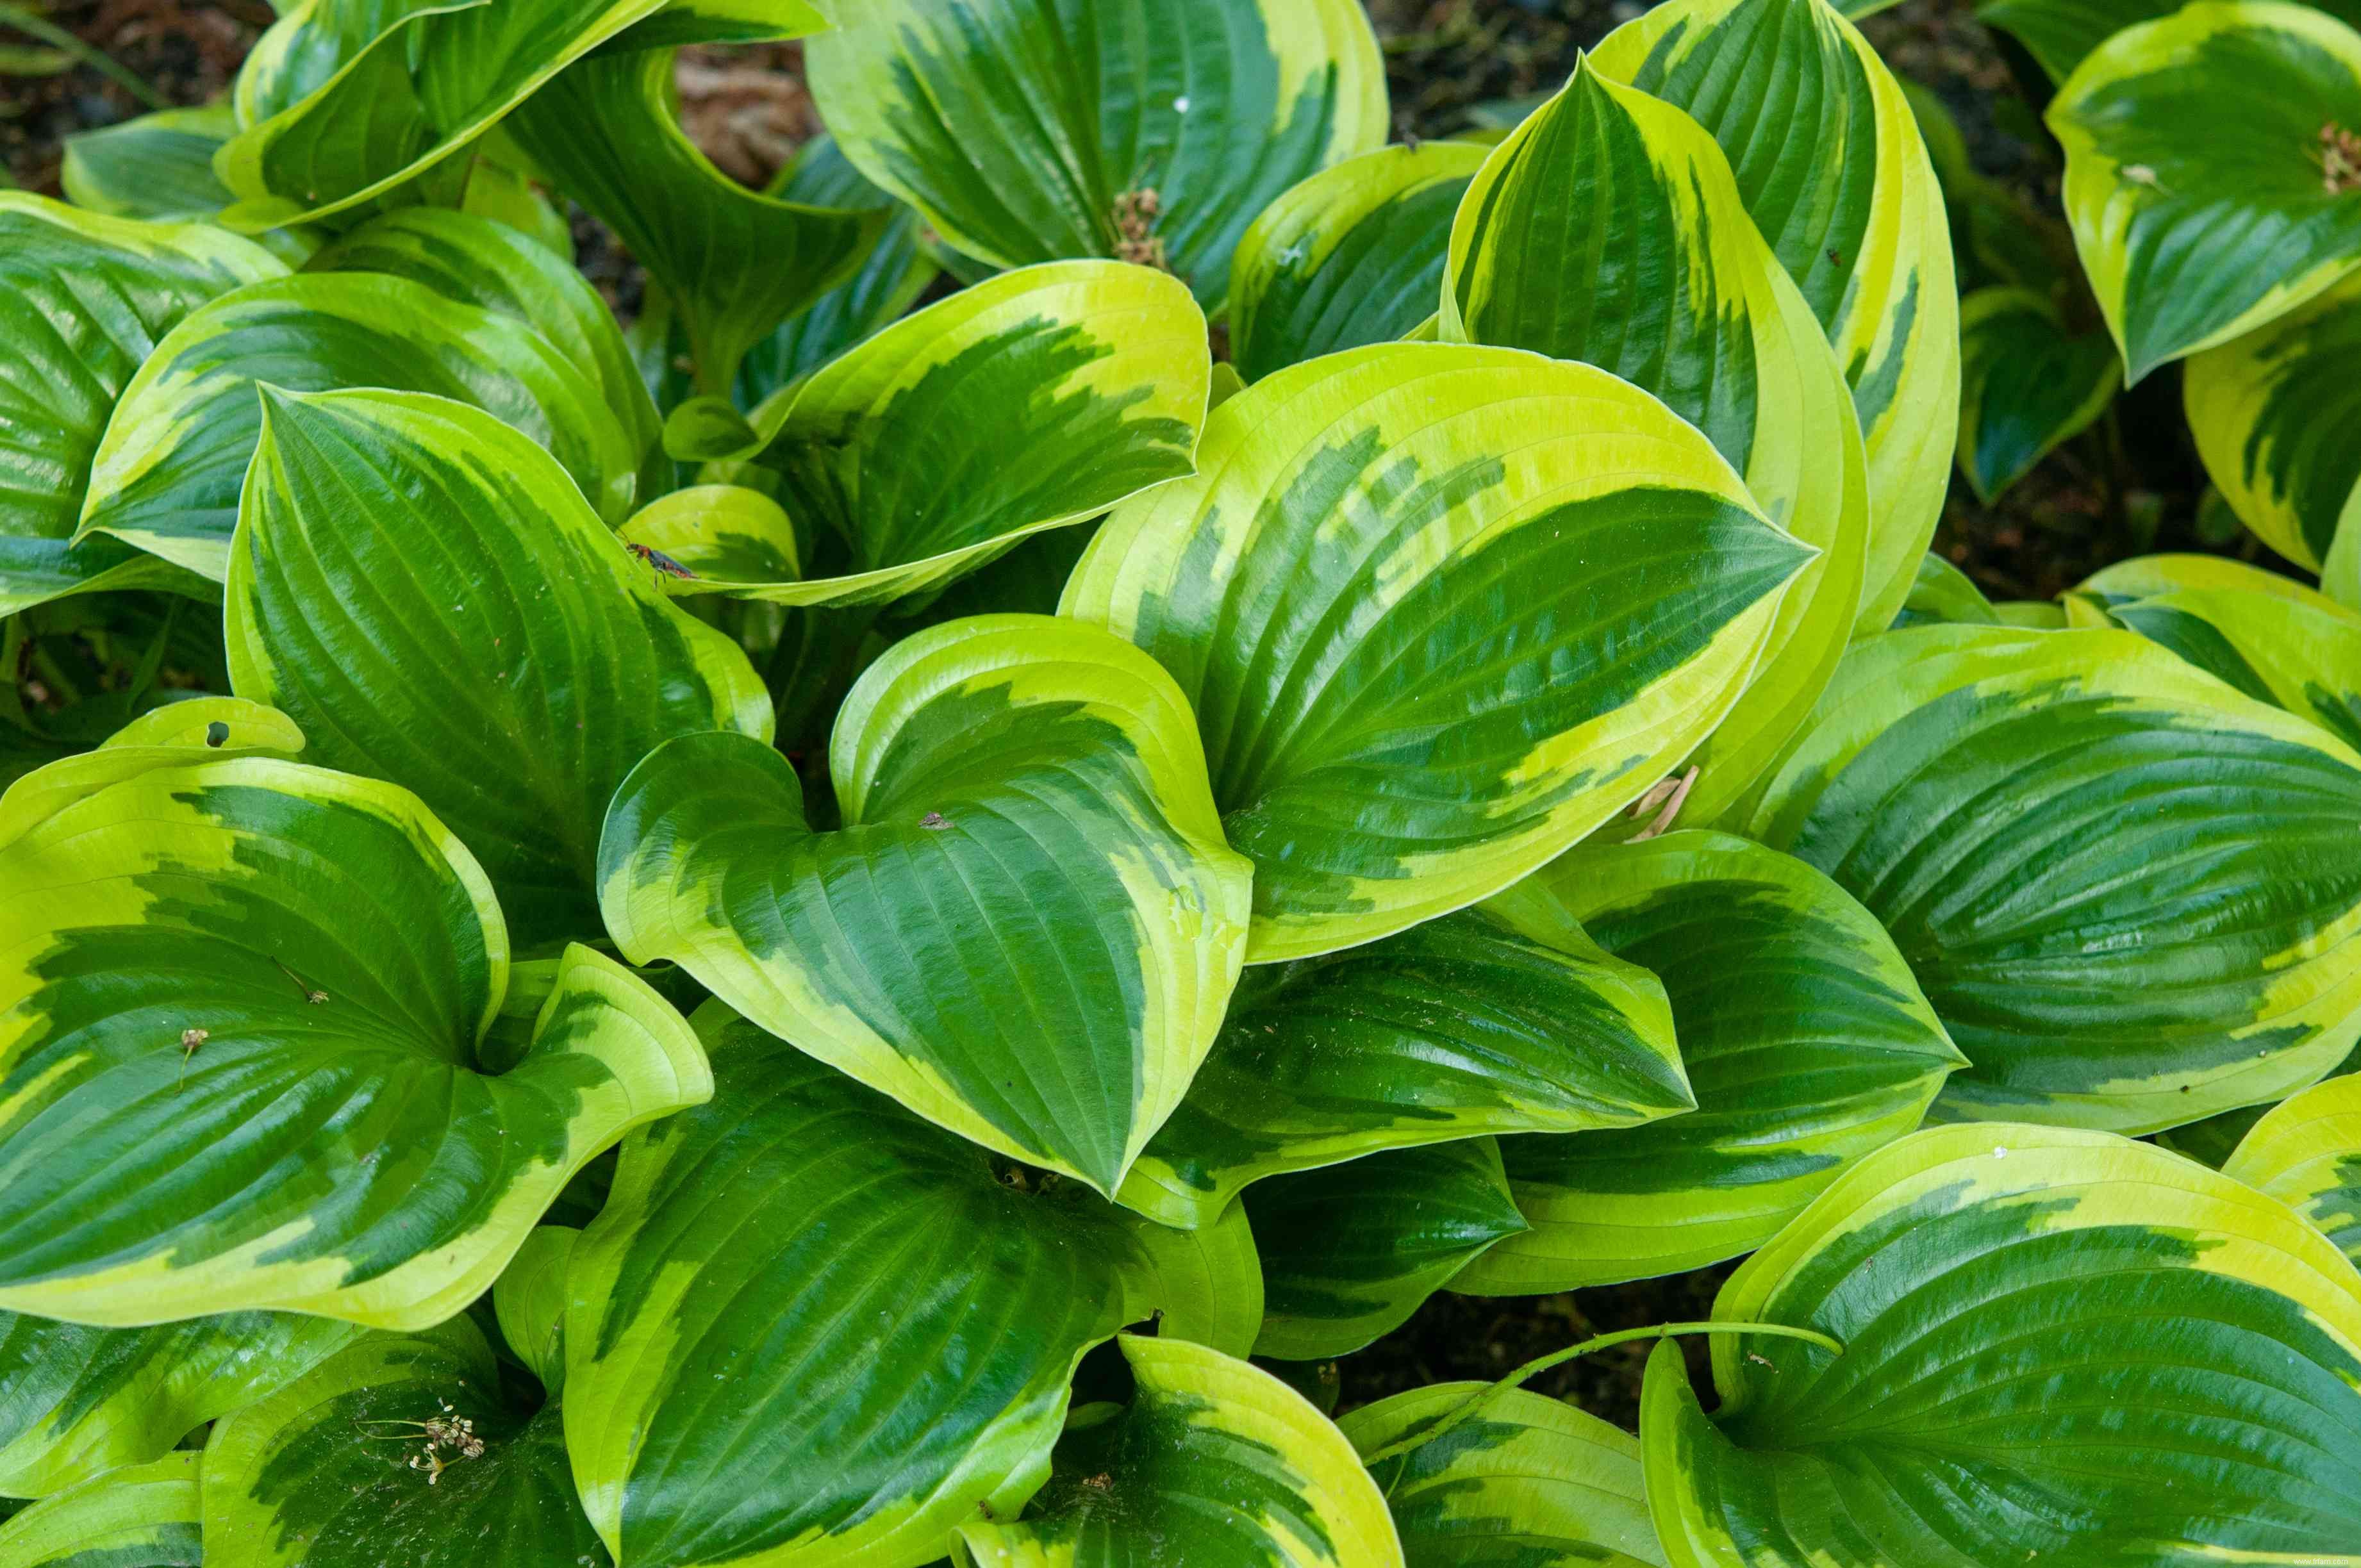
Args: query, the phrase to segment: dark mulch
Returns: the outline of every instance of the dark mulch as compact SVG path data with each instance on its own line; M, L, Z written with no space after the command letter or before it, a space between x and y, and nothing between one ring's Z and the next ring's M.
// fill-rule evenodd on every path
M1937 546L1998 598L2049 598L2107 562L2148 550L2202 548L2261 556L2245 537L2206 538L2197 528L2202 481L2180 415L2177 372L2167 369L2136 390L2110 420L2053 457L1991 509L1955 483ZM1585 48L1641 8L1627 0L1367 0L1386 46L1398 135L1436 138L1498 118L1505 103L1554 90ZM1540 1298L1489 1299L1438 1295L1401 1330L1342 1365L1345 1408L1432 1381L1496 1377L1531 1358L1606 1330L1706 1317L1726 1267L1685 1277ZM1896 68L1934 88L1960 119L1978 168L2055 210L2059 161L2038 121L2038 78L1973 19L1968 0L1913 0L1864 24ZM221 93L272 11L264 0L50 0L45 14L127 68L170 104L198 104ZM722 167L752 185L766 180L818 122L799 80L800 53L792 48L701 54L683 63L684 120ZM80 66L38 78L0 79L0 162L13 184L54 194L63 137L141 113L140 99L99 71ZM1635 1424L1639 1373L1650 1346L1632 1343L1554 1370L1533 1385L1629 1427ZM627 313L639 298L637 271L597 224L577 223L585 269ZM1705 1341L1689 1341L1691 1369L1702 1383ZM0 45L32 42L0 29Z

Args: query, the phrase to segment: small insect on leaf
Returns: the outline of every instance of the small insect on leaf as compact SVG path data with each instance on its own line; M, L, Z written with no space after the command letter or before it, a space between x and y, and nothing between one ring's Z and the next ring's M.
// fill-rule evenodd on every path
M635 542L626 542L626 549L657 573L684 580L694 580L696 574L668 554Z
M920 825L923 828L939 831L948 828L950 824L939 812L928 811L921 818Z

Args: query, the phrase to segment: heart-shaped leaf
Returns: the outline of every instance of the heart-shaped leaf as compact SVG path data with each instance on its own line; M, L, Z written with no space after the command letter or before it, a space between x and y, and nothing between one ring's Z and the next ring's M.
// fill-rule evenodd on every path
M1958 452L1960 468L1979 498L1988 506L2050 452L2085 429L2109 406L2121 384L2121 364L2111 342L2096 330L2077 336L2051 301L2026 289L1998 287L1977 291L1961 302L1960 329L1962 381Z
M368 1332L335 1320L286 1313L241 1312L140 1329L104 1329L0 1311L0 1495L39 1497L72 1487L116 1467L154 1463L205 1423L277 1390Z
M1580 848L1494 902L1497 907L1528 901L1562 910L1620 959L1653 970L1663 980L1697 1110L1641 1127L1564 1135L1520 1136L1502 1143L1510 1181L1531 1229L1480 1257L1455 1288L1485 1294L1532 1294L1679 1272L1742 1254L1762 1244L1855 1160L1916 1128L1949 1072L1962 1064L1892 940L1869 913L1826 876L1797 860L1720 833L1679 832L1640 844Z
M1488 150L1472 142L1444 141L1385 148L1353 158L1301 181L1267 207L1240 238L1234 264L1229 321L1231 357L1247 381L1331 352L1402 338L1433 313L1440 293L1451 228L1460 199Z
M253 244L202 225L154 225L83 212L17 192L0 190L0 337L11 350L0 362L0 615L7 615L65 595L102 588L198 586L183 573L111 539L73 542L93 458L119 398L160 340L187 314L231 290L283 274L284 266Z
M745 1015L946 1128L1111 1193L1182 1093L1217 1029L1244 951L1250 868L1224 843L1186 700L1152 660L1096 628L1027 615L957 621L904 640L865 673L838 718L829 758L842 828L817 833L807 822L802 784L786 758L748 737L689 736L657 749L616 794L598 862L607 927L634 963L669 957Z
M2361 806L2361 756L2314 726L2240 696L2163 650L2123 632L1928 626L1889 633L1858 646L1768 788L1747 832L1829 874L1885 926L1970 1066L1951 1075L1934 1111L1942 1119L2008 1118L2128 1132L2150 1132L2284 1095L2316 1080L2345 1057L2361 1031L2361 839L2349 830Z
M1400 1534L1408 1568L1662 1568L1665 1562L1646 1508L1639 1442L1628 1433L1561 1401L1512 1388L1491 1398L1482 1414L1376 1468ZM1411 1390L1349 1412L1337 1424L1366 1458L1448 1417L1488 1386L1448 1382Z
M2349 1074L2330 1079L2287 1100L2259 1119L2224 1162L2222 1172L2289 1204L2350 1257L2361 1256L2361 1078Z
M876 334L754 412L757 449L734 476L740 484L770 484L805 534L807 579L746 585L740 593L791 605L878 604L943 586L1038 531L1086 521L1144 489L1190 474L1205 412L1211 364L1203 317L1186 291L1169 276L1124 263L1084 260L1019 269L966 289Z
M1385 1151L1493 1133L1573 1132L1681 1113L1692 1105L1662 986L1652 974L1607 956L1558 910L1518 908L1517 920L1466 910L1333 955L1246 971L1218 1037L1177 1110L1150 1143L1122 1192L1123 1201L1170 1224L1196 1225L1218 1214L1247 1182Z
M745 353L780 323L849 279L876 246L893 214L883 201L851 210L802 203L747 189L717 169L682 129L675 115L675 51L654 49L595 56L567 69L507 121L502 128L555 183L609 224L665 292L687 334L698 390L713 396L730 391Z
M776 502L758 489L726 485L700 485L675 490L636 513L618 532L628 547L655 571L657 584L667 593L681 597L719 592L760 597L769 586L795 581L800 575L799 546L793 522Z
M1074 1422L1058 1444L1050 1479L1024 1519L1005 1522L970 1520L959 1529L964 1562L983 1568L1138 1568L1200 1562L1232 1568L1403 1568L1401 1546L1378 1489L1340 1431L1299 1394L1266 1372L1202 1345L1126 1334L1118 1341L1137 1384L1130 1405Z
M1521 125L1488 158L1463 199L1453 235L1439 331L1443 340L1498 344L1597 365L1651 392L1713 440L1772 521L1820 553L1793 578L1746 695L1691 761L1701 771L1688 797L1694 820L1710 820L1741 795L1808 712L1854 629L1866 570L1870 517L1859 426L1836 359L1804 299L1751 222L1722 152L1687 115L1601 75L1583 63L1560 93Z
M215 158L216 175L241 199L224 216L235 225L258 229L342 214L390 192L448 159L522 104L573 60L661 8L663 0L541 0L525 5L471 0L310 0L280 18L241 73L236 102L244 128Z
M996 267L1096 255L1151 262L1179 274L1210 311L1226 297L1232 252L1253 218L1290 187L1320 169L1383 144L1389 128L1383 63L1368 19L1357 0L1200 0L1182 10L1115 5L1098 0L1049 7L1017 0L875 0L838 9L837 27L805 46L814 99L841 148L872 181L911 203L950 245Z
M2164 556L2136 558L2096 574L2068 598L2068 610L2076 624L2117 625L2158 644L2247 696L2310 719L2350 746L2361 751L2361 614L2279 575L2214 556Z
M1644 393L1597 369L1502 348L1405 344L1351 350L1272 375L1222 404L1208 420L1198 477L1125 505L1104 523L1070 580L1061 611L1113 628L1159 658L1194 706L1226 833L1256 863L1254 960L1300 958L1372 940L1456 908L1515 881L1620 811L1715 728L1756 663L1786 585L1812 557L1763 517L1740 479L1697 431Z
M2323 170L2323 142L2361 129L2361 33L2309 6L2258 0L2201 0L2171 16L2116 33L2081 62L2048 110L2048 121L2068 155L2063 196L2085 271L2135 384L2158 365L2232 340L2294 309L2361 267L2361 178ZM2217 113L2225 97L2245 106L2235 116Z
M1167 1332L1199 1332L1188 1310L1244 1288L1259 1312L1250 1245L1227 1255L1246 1275L1207 1279L1204 1250L1056 1178L1010 1168L710 1003L695 1019L717 1075L713 1103L627 1140L609 1202L575 1245L565 1341L567 1438L584 1504L620 1561L653 1566L750 1562L795 1568L856 1561L913 1564L932 1561L951 1528L981 1512L1008 1518L1039 1485L1079 1357L1123 1326L1164 1309Z
M1660 1344L1649 1365L1641 1412L1646 1491L1660 1538L1675 1568L1816 1568L1829 1562L1972 1568L1986 1564L2338 1561L2361 1537L2361 1275L2285 1206L2179 1157L2108 1135L1999 1124L1923 1131L1862 1161L1730 1279L1714 1303L1717 1321L1809 1326L1842 1341L1842 1355L1789 1339L1729 1334L1712 1344L1719 1410L1703 1416L1676 1345Z
M575 1497L558 1405L527 1414L503 1398L498 1366L480 1330L462 1316L419 1338L376 1336L349 1348L279 1393L232 1415L215 1427L203 1453L204 1568L379 1568L391 1563L424 1568L468 1568L493 1561L504 1568L611 1568L609 1559Z
M614 522L629 513L641 456L609 414L598 383L533 329L511 318L451 300L412 280L378 274L306 274L241 289L189 315L154 350L127 386L96 455L76 539L113 536L219 582L226 573L243 482L261 433L260 385L298 393L370 386L426 393L481 407L548 449L579 489Z
M893 209L884 230L851 278L827 291L754 345L741 363L736 388L737 400L749 408L826 364L903 315L941 271L921 245L918 215L865 178L825 132L807 142L771 183L767 193L785 203L843 210Z
M1900 605L1944 504L1960 371L1956 287L1942 192L1899 82L1848 18L1877 6L1833 6L1821 0L1673 0L1617 28L1594 56L1597 70L1686 111L1720 144L1746 209L1823 326L1849 384L1866 450L1871 524L1865 587L1856 630L1883 630Z
M2240 521L2276 551L2300 565L2319 571L2334 551L2344 520L2361 512L2361 453L2345 436L2361 416L2361 389L2346 371L2361 346L2361 276L2338 283L2253 333L2191 357L2184 367L2184 401L2190 426L2208 475ZM2361 542L2361 522L2343 529Z
M1256 1354L1285 1360L1308 1361L1349 1354L1400 1327L1433 1294L1495 1245L1528 1228L1510 1193L1498 1143L1488 1136L1381 1152L1323 1168L1261 1180L1245 1191L1241 1201L1263 1258L1266 1306Z
M364 391L305 397L269 391L227 581L226 637L237 691L287 711L313 739L311 759L416 791L483 863L523 952L600 936L596 872L598 839L613 790L645 753L673 736L725 729L768 740L771 712L761 681L733 642L670 606L652 573L615 541L548 454L479 410L417 394Z
M481 1293L572 1174L631 1127L705 1098L710 1086L697 1044L671 1007L609 958L571 948L521 1063L497 1076L479 1070L475 1053L507 990L508 941L488 882L463 847L405 790L261 754L220 758L203 746L125 747L52 766L112 771L29 821L11 808L20 791L44 794L38 773L0 799L11 835L0 848L0 950L15 955L0 977L0 1309L122 1327L203 1313L273 1307L403 1329L441 1321Z
M181 1450L148 1464L117 1469L0 1522L0 1560L16 1568L199 1568L204 1561L201 1534L200 1489L201 1453Z
M445 297L514 319L533 329L570 364L592 371L610 413L638 458L653 458L662 424L611 311L586 278L563 258L511 225L441 208L414 207L397 210L363 225L320 252L307 264L309 271L361 271L397 275L424 284ZM653 495L671 475L643 466L638 494Z

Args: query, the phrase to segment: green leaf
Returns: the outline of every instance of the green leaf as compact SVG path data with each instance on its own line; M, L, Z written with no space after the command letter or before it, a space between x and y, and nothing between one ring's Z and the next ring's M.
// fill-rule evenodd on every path
M1522 908L1498 914L1464 910L1325 957L1250 970L1184 1100L1150 1143L1122 1192L1123 1201L1169 1224L1196 1225L1220 1212L1247 1182L1376 1153L1493 1133L1571 1132L1676 1114L1692 1106L1661 984L1646 971L1608 957L1561 911Z
M1882 7L1807 0L1675 0L1616 29L1595 54L1597 70L1686 111L1721 145L1745 207L1824 327L1850 390L1865 446L1871 522L1868 563L1857 632L1883 630L1901 604L1943 507L1951 458L1960 366L1952 255L1941 191L1901 84L1849 20Z
M610 1568L610 1562L576 1499L557 1405L526 1415L503 1401L494 1358L479 1330L463 1316L420 1338L373 1337L346 1351L280 1393L218 1423L203 1453L204 1568L467 1568L495 1562L502 1568ZM472 1454L456 1442L429 1445L426 1421L471 1422Z
M303 396L269 391L229 571L225 631L235 689L286 711L313 739L312 760L414 790L484 865L523 953L601 936L596 862L599 836L613 791L642 756L674 736L728 729L768 742L769 699L743 652L723 634L679 612L584 502L555 462L522 435L467 405L409 393L361 391Z
M1974 625L2001 624L1999 611L1962 571L1931 551L1921 559L1910 597L1893 624L1895 630L1913 625L1944 622Z
M2081 61L2112 36L2134 26L2168 16L2180 8L2178 0L1982 0L1976 7L1976 18L2015 35L2055 82L2064 82ZM2313 7L2350 25L2361 25L2361 6L2351 0L2307 0Z
M547 1223L533 1230L495 1284L493 1293L496 1319L503 1339L555 1400L561 1393L565 1371L564 1328L570 1303L569 1267L582 1232L565 1226Z
M591 374L642 469L637 495L652 497L669 486L670 469L654 467L662 424L610 309L575 267L521 229L486 218L437 208L404 208L366 224L319 253L306 267L312 272L355 271L391 274L424 284L448 299L513 319L533 329L570 364Z
M1314 1360L1355 1353L1401 1325L1433 1294L1495 1245L1527 1229L1503 1172L1500 1146L1488 1136L1384 1152L1255 1183L1241 1201L1265 1262L1266 1309L1256 1354L1288 1360Z
M469 145L582 55L661 8L662 0L544 0L525 5L483 0L305 0L266 34L240 79L237 102L243 129L215 157L216 175L241 199L223 217L236 226L260 228L321 219L390 195Z
M508 941L488 883L466 850L404 790L261 754L219 757L201 744L122 747L51 765L87 785L69 795L32 774L0 799L0 951L14 955L0 974L0 1309L110 1326L273 1307L395 1329L440 1321L482 1292L573 1173L633 1125L705 1098L709 1080L686 1025L645 984L588 948L571 948L522 1061L497 1076L479 1070L475 1053L508 988ZM38 816L18 809L20 795L47 804Z
M639 511L617 532L627 545L653 553L646 558L657 574L655 582L668 593L683 596L720 592L761 597L765 586L793 582L799 576L799 547L793 523L777 503L759 490L730 485L703 485L675 491Z
M1583 64L1562 91L1493 151L1464 198L1453 234L1440 328L1443 340L1492 343L1598 365L1653 394L1715 442L1771 521L1820 554L1793 578L1745 696L1691 762L1702 771L1689 797L1693 820L1711 820L1741 795L1807 713L1852 632L1861 601L1870 522L1860 430L1835 357L1807 304L1751 222L1723 154L1686 114Z
M1168 1247L1190 1244L1059 1179L1020 1170L919 1119L712 1003L695 1019L717 1074L713 1102L627 1140L609 1201L574 1247L566 1343L568 1442L584 1505L620 1562L648 1565L757 1562L768 1568L807 1568L855 1561L909 1565L933 1561L952 1527L981 1510L1010 1517L1040 1483L1082 1352L1174 1300L1203 1299L1204 1281L1170 1289Z
M1137 650L1094 627L1014 614L956 621L900 641L864 674L838 716L828 760L842 828L815 832L795 768L772 748L746 737L689 736L664 745L631 773L610 808L599 863L606 927L634 963L668 957L745 1015L949 1130L1111 1194L1181 1095L1217 1029L1245 948L1249 866L1224 845L1187 704L1168 675Z
M880 0L839 8L837 28L805 46L814 99L845 153L873 181L914 205L946 242L999 268L1073 257L1160 258L1209 311L1226 298L1233 250L1255 216L1309 174L1383 144L1389 127L1383 63L1368 19L1357 0L1203 0L1187 17L1097 0L1051 6L1005 0Z
M2361 35L2317 9L2265 0L2199 0L2172 16L2117 33L2080 64L2047 113L2068 158L2063 196L2085 270L2134 384L2159 364L2225 343L2280 317L2361 267L2361 195L2323 174L2322 134L2361 121ZM2244 105L2235 116L2217 113L2225 99Z
M367 1332L334 1320L285 1313L244 1312L138 1329L104 1329L0 1311L0 1494L37 1497L65 1490L120 1466L152 1464L204 1424L269 1394Z
M2223 1175L2246 1183L2293 1208L2352 1259L2361 1255L2361 1078L2350 1074L2330 1079L2287 1100L2259 1119L2223 1165Z
M1638 1441L1620 1429L1565 1403L1514 1388L1495 1398L1483 1413L1378 1470L1411 1568L1664 1568L1664 1560L1646 1508ZM1337 1424L1365 1457L1412 1435L1450 1414L1487 1385L1448 1382L1414 1389L1353 1410Z
M2279 575L2217 556L2172 555L2139 558L2100 572L2069 597L2069 613L2080 622L2119 626L2152 641L2248 696L2313 721L2348 745L2361 751L2361 614Z
M699 391L718 396L730 389L745 353L780 324L850 279L877 245L893 214L880 202L860 211L806 204L748 190L717 169L676 121L673 50L658 49L585 59L555 80L507 122L503 128L555 183L609 225L631 253L664 288L687 334Z
M2349 829L2361 803L2361 756L2312 724L2242 696L2160 648L2124 632L1928 626L1889 633L1859 645L1766 791L1746 831L1828 873L1886 927L1970 1066L1950 1077L1934 1112L1938 1119L2010 1119L2144 1134L2284 1095L2316 1080L2347 1055L2361 1029L2361 841Z
M804 534L808 579L743 585L739 593L792 605L884 603L946 584L1036 532L1087 521L1146 488L1189 475L1205 418L1211 363L1203 317L1183 287L1150 269L1085 260L1018 269L964 290L876 334L754 411L760 449L733 472L739 483L773 485Z
M939 276L939 269L920 246L918 215L863 177L825 132L807 142L774 179L767 193L783 202L838 209L892 209L884 231L850 279L831 289L754 345L741 363L735 389L740 403L749 408L830 361L901 317Z
M1916 1128L1949 1071L1963 1065L1893 942L1868 911L1820 872L1795 859L1721 833L1677 832L1639 844L1581 847L1495 903L1528 900L1578 922L1610 952L1663 978L1696 1111L1627 1130L1511 1138L1501 1145L1518 1205L1531 1227L1477 1260L1456 1288L1481 1294L1532 1294L1679 1272L1752 1251L1858 1159Z
M2299 565L2319 571L2335 550L2341 531L2361 542L2361 523L2341 528L2346 519L2361 513L2361 454L2346 437L2361 415L2361 389L2348 372L2354 355L2361 353L2361 275L2346 279L2260 329L2189 359L2182 386L2187 418L2208 475L2241 521L2273 549Z
M148 224L88 213L13 191L0 191L0 339L11 346L0 362L0 616L65 596L104 588L195 586L186 575L111 539L72 543L93 462L119 398L159 341L190 312L235 289L284 273L283 264L248 242L204 225Z
M826 29L829 22L814 0L668 0L659 10L603 48L610 52L694 44L738 44L791 39Z
M1646 1492L1660 1538L1675 1568L1813 1568L1831 1563L1970 1568L2000 1563L2342 1563L2361 1533L2361 1278L2332 1245L2280 1204L2176 1156L2104 1134L1991 1124L1925 1131L1870 1157L1735 1273L1716 1299L1715 1319L1809 1326L1842 1340L1842 1355L1787 1339L1730 1334L1712 1342L1718 1412L1701 1415L1677 1346L1660 1344L1649 1365L1641 1413Z
M1959 466L1981 501L1989 506L2051 451L2082 432L2105 411L2122 384L2122 367L2112 343L2097 331L2076 336L2060 311L2044 296L2021 288L1997 287L1976 291L1960 303L1961 393L1958 450Z
M70 201L86 210L124 218L189 219L212 217L235 198L213 173L213 155L237 129L235 112L226 103L192 108L165 110L66 137L60 181Z
M1268 1373L1200 1345L1126 1334L1118 1342L1137 1385L1130 1405L1100 1421L1074 1423L1059 1443L1051 1477L1024 1519L969 1521L958 1530L963 1562L987 1568L1137 1568L1199 1562L1232 1568L1403 1568L1402 1549L1378 1489L1342 1434L1302 1397Z
M1062 612L1113 628L1159 658L1194 706L1226 834L1256 864L1250 958L1258 962L1313 955L1387 936L1499 891L1621 811L1715 728L1756 663L1783 594L1810 554L1763 519L1741 481L1701 434L1651 398L1600 370L1508 349L1395 344L1349 351L1274 374L1224 403L1208 420L1196 477L1126 504L1102 528L1068 584Z
M1234 263L1229 320L1232 359L1247 381L1333 351L1400 339L1433 313L1442 284L1452 225L1461 197L1488 154L1485 148L1465 141L1444 141L1368 151L1312 176L1282 194L1257 216L1239 241Z
M597 382L546 337L509 316L459 302L406 278L353 273L307 274L240 289L188 315L154 350L129 383L96 455L76 541L111 535L218 582L227 572L242 485L264 422L259 386L300 394L369 386L431 394L481 407L548 449L583 494L611 521L629 514L640 455L608 411Z
M115 1470L0 1522L0 1560L16 1568L199 1568L203 1562L200 1526L200 1453L181 1450L146 1465Z

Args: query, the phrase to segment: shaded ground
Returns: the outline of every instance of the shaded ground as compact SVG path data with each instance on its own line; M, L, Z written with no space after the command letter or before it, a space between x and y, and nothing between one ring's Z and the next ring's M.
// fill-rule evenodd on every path
M2177 368L2167 368L2124 400L2114 416L2051 458L1991 509L1955 483L1937 546L1997 598L2048 598L2114 559L2155 549L2218 549L2257 559L2265 553L2241 534L2205 538L2197 522L2202 482L2180 415ZM10 8L33 11L112 59L144 87L140 92L61 52L28 59L21 51L54 46L0 25L0 60L45 68L45 75L0 78L0 166L11 184L55 194L62 138L167 104L197 104L221 93L272 11L262 0L32 0ZM1433 138L1498 119L1508 102L1554 89L1585 47L1641 9L1628 0L1366 0L1385 41L1399 135ZM1345 1406L1433 1381L1495 1377L1526 1360L1601 1331L1707 1316L1723 1270L1545 1298L1486 1299L1438 1295L1402 1330L1344 1365ZM1863 25L1896 69L1935 89L1960 119L1978 169L2056 210L2057 164L2038 121L2039 80L1973 19L1964 0L1911 0ZM762 182L817 126L794 45L691 56L681 71L685 123L721 166L750 184ZM1636 1423L1638 1375L1650 1346L1633 1343L1555 1370L1533 1385L1629 1427ZM626 314L638 304L637 270L592 220L577 222L584 268ZM1702 1377L1704 1341L1689 1341L1692 1371Z

